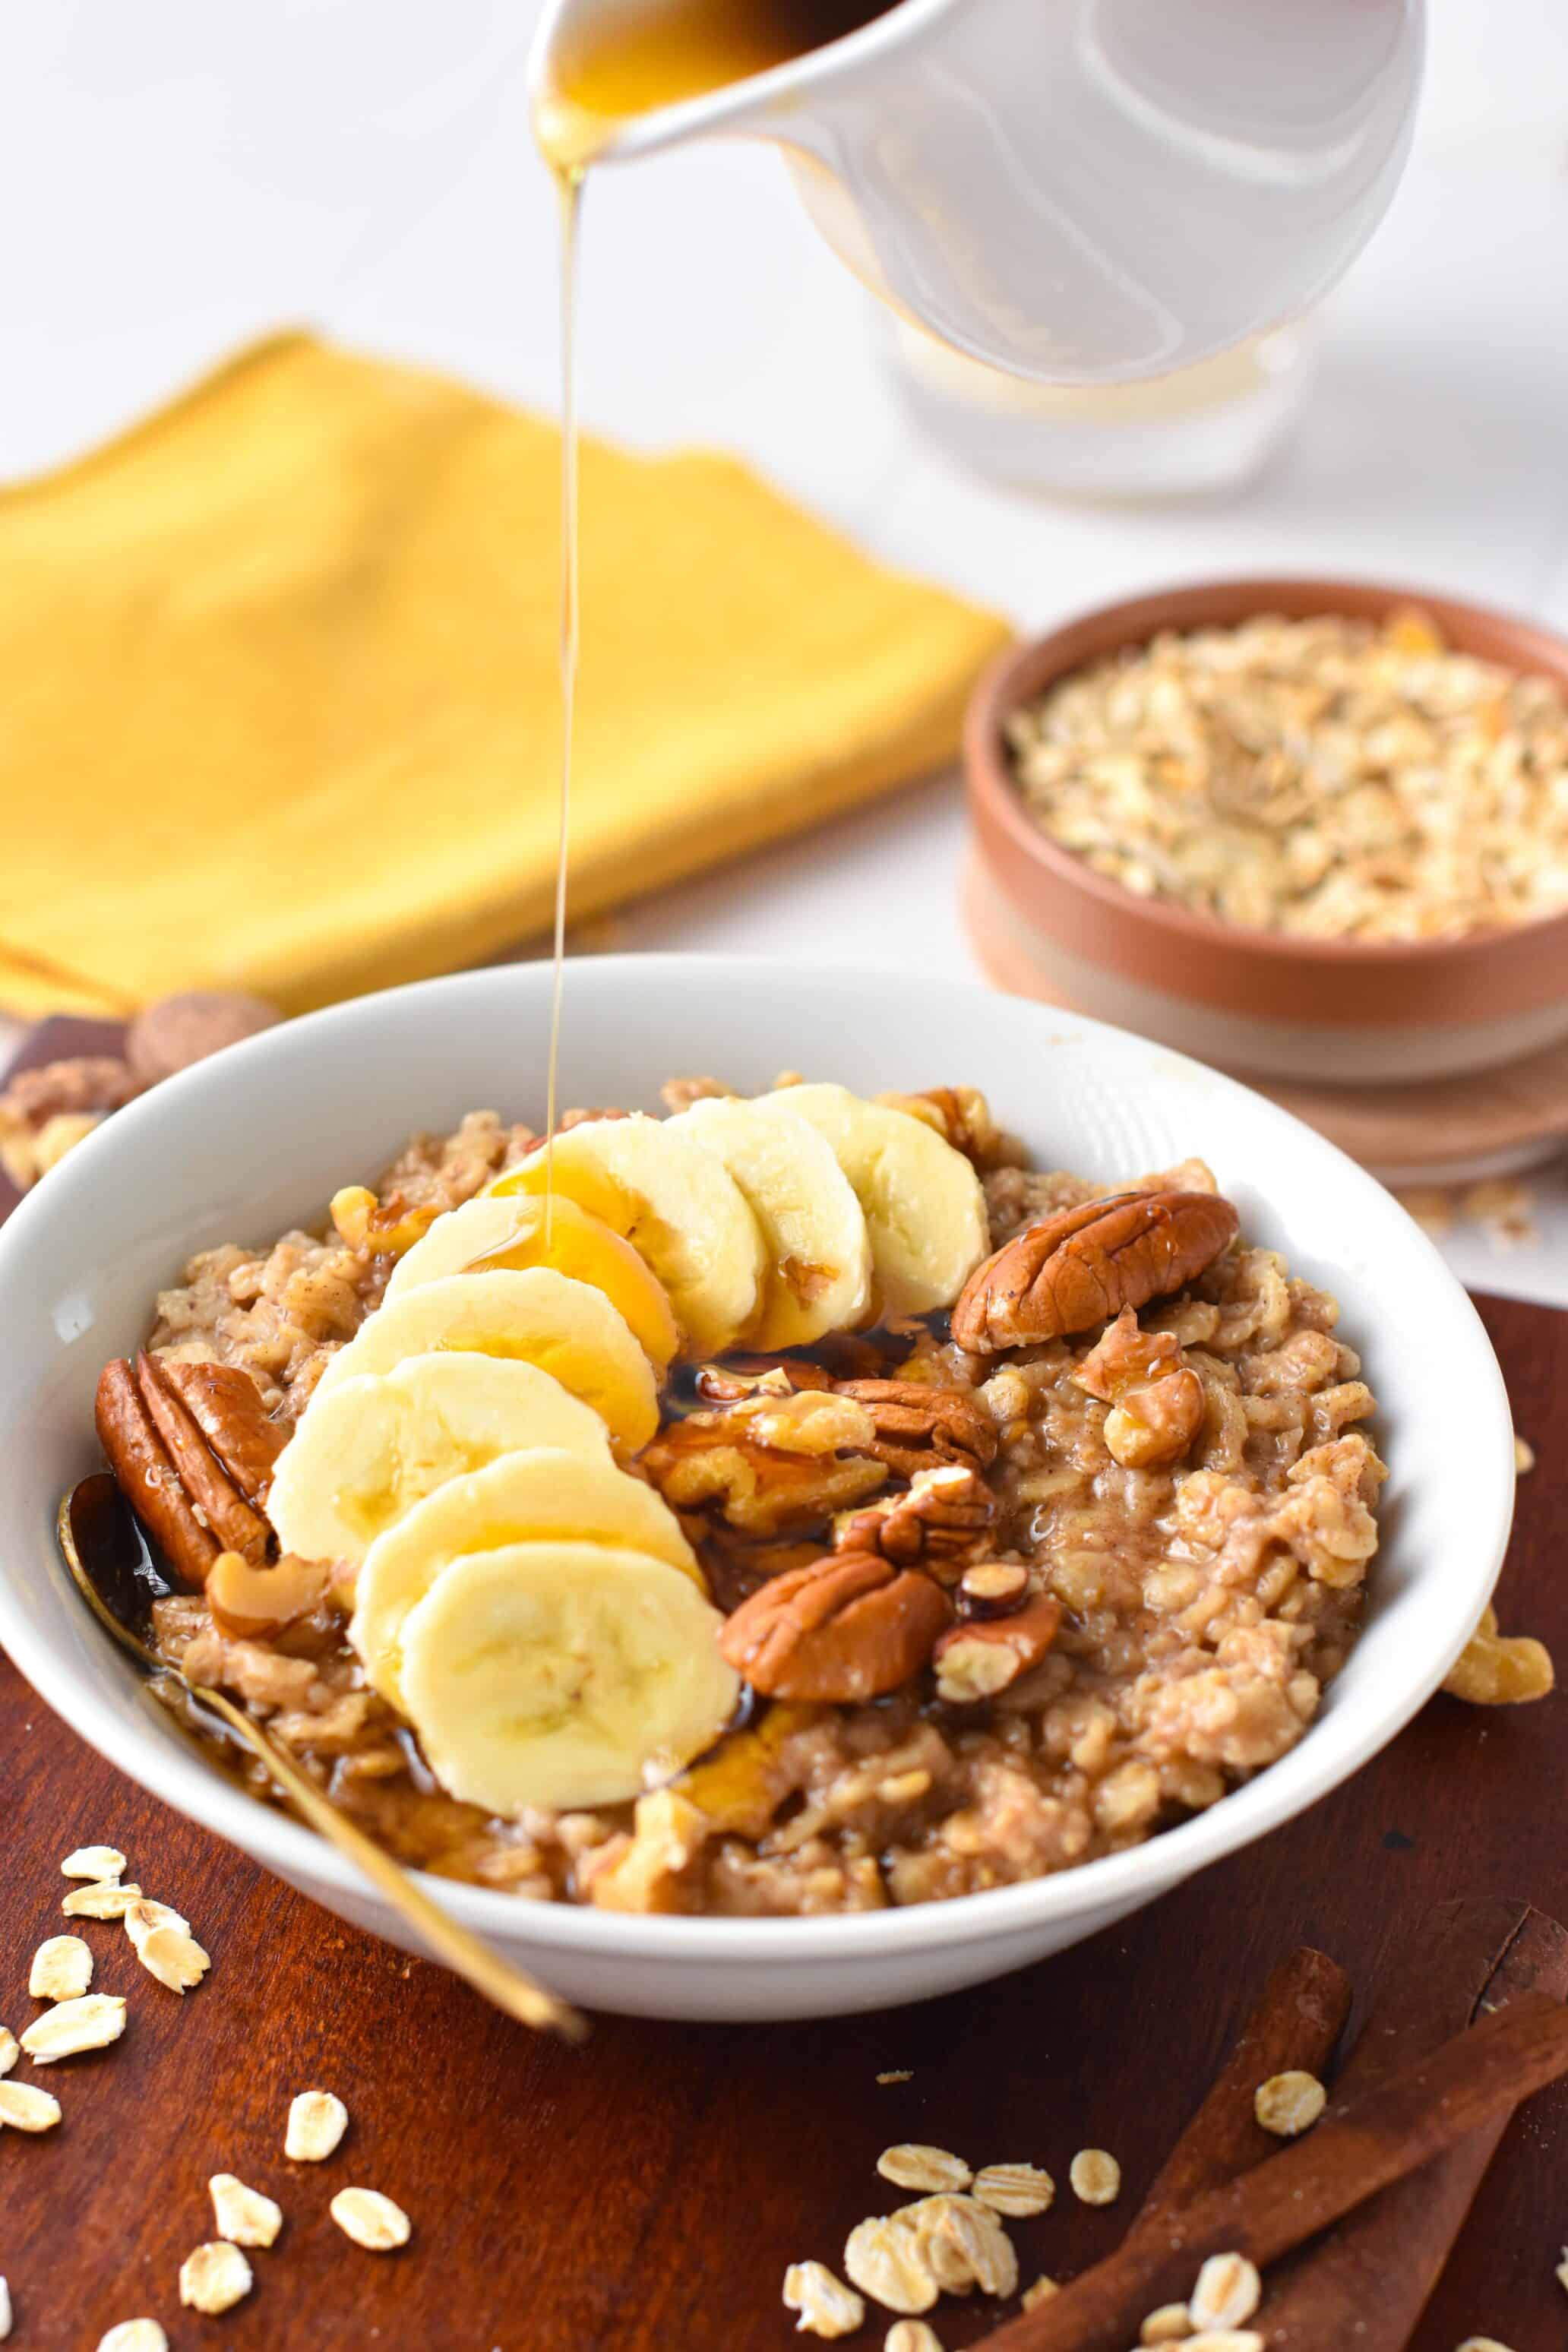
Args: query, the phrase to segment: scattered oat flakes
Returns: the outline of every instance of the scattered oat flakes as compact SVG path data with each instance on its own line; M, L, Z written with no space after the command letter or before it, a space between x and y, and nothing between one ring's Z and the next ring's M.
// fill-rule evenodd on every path
M1020 2218L1045 2213L1055 2199L1055 2181L1047 2171L1027 2163L1003 2163L985 2166L973 2180L973 2195L997 2213L1012 2218Z
M905 2318L896 2321L887 2333L883 2352L944 2352L941 2341L932 2328L924 2320Z
M1021 2299L1024 2311L1032 2310L1053 2298L1061 2291L1058 2283L1047 2274L1041 2273L1025 2292Z
M218 2237L239 2246L267 2248L273 2244L283 2223L282 2210L273 2200L248 2187L230 2172L211 2176L208 2184Z
M321 2091L310 2091L296 2095L289 2106L284 2148L285 2156L292 2160L321 2162L335 2152L350 2121L345 2105L334 2095Z
M855 2333L865 2320L865 2305L860 2296L843 2284L825 2265L812 2260L787 2267L782 2290L784 2305L797 2312L796 2332L811 2332L827 2339Z
M1514 1439L1514 1456L1516 1475L1522 1476L1531 1472L1536 1465L1536 1454L1530 1442L1516 1433Z
M106 1845L94 1845L79 1848L64 1859L60 1865L61 1873L70 1878L91 1881L119 1881L126 1866L126 1857L115 1848Z
M163 1925L144 1934L135 1947L142 1966L164 1986L183 1996L186 1990L199 1983L211 1966L209 1955L186 1931Z
M1473 2336L1466 2339L1458 2348L1458 2352L1510 2352L1510 2348L1496 2339L1487 2336Z
M1436 1236L1447 1233L1453 1225L1455 1213L1455 1198L1451 1191L1443 1187L1395 1188L1395 1196L1412 1217L1429 1234Z
M127 1908L123 1916L123 1923L130 1939L138 1951L149 1935L160 1928L171 1928L187 1935L191 1932L189 1921L172 1906L143 1897Z
M845 2245L844 2266L847 2277L863 2294L896 2313L918 2314L928 2310L937 2302L941 2287L924 2259L917 2233L896 2217L868 2217L851 2231Z
M113 1881L102 1881L76 1889L64 1899L61 1906L62 1912L68 1916L85 1916L99 1920L110 1920L123 1917L132 1906L142 1899L143 1890L136 1885L124 1885Z
M1261 2280L1256 2265L1247 2257L1237 2252L1223 2252L1208 2258L1202 2265L1188 2306L1188 2314L1194 2331L1233 2331L1242 2326L1257 2311L1261 2296Z
M342 2231L363 2250L380 2252L394 2250L406 2243L412 2231L408 2217L394 2200L378 2191L353 2186L339 2191L331 2201L329 2210Z
M149 2317L138 2317L117 2324L101 2337L96 2352L168 2352L168 2339L160 2323Z
M1489 1244L1500 1253L1536 1244L1541 1237L1535 1220L1535 1199L1531 1187L1518 1178L1491 1178L1471 1185L1461 1194L1460 1213L1480 1224Z
M1265 2352L1265 2338L1253 2330L1240 2329L1237 2330L1210 2330L1188 2336L1184 2341L1184 2352Z
M0 2083L0 2126L5 2126L29 2133L41 2133L58 2125L61 2118L60 2104L52 2095L30 2084L6 2081Z
M9 2337L12 2329L13 2318L12 2304L7 2281L0 2275L0 2341Z
M903 2069L885 2071L877 2074L876 2079L879 2085L887 2085L903 2083L912 2079L912 2070Z
M1177 2341L1190 2336L1193 2326L1187 2305L1181 2303L1169 2303L1148 2313L1141 2325L1140 2340L1142 2345L1148 2346Z
M105 1995L89 1995L60 2001L35 2020L20 2035L20 2046L39 2065L112 2043L124 2032L127 2003L121 1998Z
M897 2186L928 2193L960 2191L968 2188L973 2177L971 2168L957 2156L942 2148L920 2144L900 2144L886 2147L876 2162L878 2173Z
M917 2240L931 2272L944 2291L963 2294L975 2284L986 2294L1005 2297L1016 2292L1017 2282L1017 2254L995 2213L969 2196L944 2194L923 2201L923 2209L905 2209L906 2222L913 2212Z
M1122 2184L1119 2162L1105 2150L1086 2147L1074 2157L1069 2171L1070 2185L1080 2201L1101 2207L1116 2200Z
M0 2079L7 2074L16 2063L18 2053L18 2045L13 2033L7 2028L0 2027Z
M208 2315L219 2315L242 2300L253 2286L253 2270L239 2247L221 2240L200 2244L184 2261L178 2274L181 2303Z
M1320 2080L1303 2070L1290 2070L1273 2076L1259 2084L1254 2097L1255 2116L1261 2127L1279 2137L1294 2137L1305 2132L1321 2117L1326 2105L1327 2092Z
M1563 2252L1563 2259L1554 2273L1560 2284L1568 2292L1568 2246L1564 2246Z
M29 1995L57 2002L78 1998L88 1990L91 1981L93 1967L91 1952L85 1941L74 1936L58 1936L47 1939L38 1947L32 1960L28 1986Z

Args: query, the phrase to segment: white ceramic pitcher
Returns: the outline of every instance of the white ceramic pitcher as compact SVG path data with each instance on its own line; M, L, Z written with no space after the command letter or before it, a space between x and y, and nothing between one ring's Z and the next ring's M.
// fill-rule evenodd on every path
M1423 0L905 0L859 30L787 64L706 95L627 119L603 153L612 163L721 131L772 138L783 146L814 220L847 264L898 309L961 351L1014 373L1058 383L1106 383L1167 372L1200 360L1312 304L1347 268L1383 214L1405 156L1420 72ZM557 44L636 16L645 0L550 0L531 62L534 95L552 89Z

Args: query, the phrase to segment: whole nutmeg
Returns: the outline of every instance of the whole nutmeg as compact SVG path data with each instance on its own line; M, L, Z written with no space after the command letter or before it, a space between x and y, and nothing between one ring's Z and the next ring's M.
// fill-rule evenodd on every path
M128 1025L125 1055L138 1079L150 1086L279 1022L280 1009L263 999L237 992L191 992L168 996L144 1008Z

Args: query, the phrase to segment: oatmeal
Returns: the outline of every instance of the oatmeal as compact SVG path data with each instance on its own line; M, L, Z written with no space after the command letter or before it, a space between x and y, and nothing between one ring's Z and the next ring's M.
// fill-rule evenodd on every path
M129 1494L134 1444L197 1389L165 1368L218 1365L256 1383L283 1454L205 1438L285 1557L222 1550L204 1514L200 1576L156 1607L158 1642L171 1666L246 1704L368 1832L406 1862L531 1896L633 1910L752 1915L836 1912L946 1898L1036 1877L1129 1847L1218 1801L1300 1740L1356 1637L1384 1471L1363 1429L1374 1405L1331 1299L1247 1239L1201 1160L1110 1187L1026 1167L972 1089L863 1104L834 1088L788 1087L750 1108L706 1079L673 1120L575 1118L568 1282L543 1255L534 1138L485 1112L412 1146L379 1186L314 1231L201 1254L159 1301L144 1370L122 1376L104 1442ZM760 1234L749 1269L642 1237L634 1267L589 1228L633 1179L672 1210L700 1136L716 1139ZM797 1096L851 1180L821 1202L775 1181L779 1149L821 1171L777 1108ZM291 1556L290 1529L319 1430L331 1432L332 1558ZM874 1190L910 1129L930 1232ZM385 1525L385 1457L419 1427L424 1469ZM674 1309L669 1362L642 1290L649 1270ZM647 1719L640 1665L680 1685L658 1724ZM570 1651L594 1720L563 1708L557 1661ZM198 1730L176 1672L161 1695ZM349 1413L363 1395L394 1419Z
M1450 938L1552 914L1568 906L1568 700L1558 682L1448 651L1426 614L1407 610L1379 628L1327 615L1293 622L1264 614L1236 627L1163 635L1064 678L1010 719L1007 730L1016 779L1028 812L1047 834L1128 889L1242 925L1311 939L1391 940Z

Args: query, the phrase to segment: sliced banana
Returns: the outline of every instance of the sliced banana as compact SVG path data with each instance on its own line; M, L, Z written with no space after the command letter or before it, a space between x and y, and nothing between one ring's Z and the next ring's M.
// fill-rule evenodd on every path
M695 1558L672 1512L652 1487L616 1467L605 1450L597 1455L544 1446L508 1454L434 1491L372 1545L355 1583L355 1611L348 1633L375 1689L403 1710L401 1635L405 1618L438 1578L460 1558L524 1543L569 1539L657 1558L687 1575L704 1596L707 1589Z
M721 1159L750 1205L763 1234L770 1263L759 1311L747 1335L750 1344L767 1349L804 1345L832 1330L854 1327L866 1312L870 1297L871 1253L866 1217L826 1139L806 1119L762 1111L743 1097L703 1098L667 1123L670 1131L684 1130Z
M396 1264L385 1294L389 1300L431 1280L466 1271L521 1270L541 1265L601 1289L626 1319L649 1357L662 1369L675 1356L680 1338L668 1295L649 1266L624 1237L571 1199L557 1195L547 1223L543 1201L527 1193L499 1197L487 1192L444 1214Z
M748 1330L757 1307L768 1260L757 1221L722 1161L672 1123L640 1115L584 1123L555 1137L552 1179L557 1196L565 1194L627 1239L661 1281L692 1353L721 1353ZM493 1184L491 1196L545 1192L547 1159L543 1147Z
M598 1289L546 1268L446 1276L407 1292L372 1313L348 1345L328 1361L304 1418L346 1381L365 1374L388 1372L411 1355L451 1351L523 1360L547 1371L602 1416L619 1448L635 1452L654 1436L659 1418L653 1369L625 1319Z
M538 1542L473 1554L448 1568L409 1614L403 1627L403 1685L407 1708L431 1770L452 1795L507 1819L531 1807L579 1808L628 1801L667 1779L714 1742L733 1715L741 1682L718 1652L721 1617L680 1570L645 1554L571 1542Z
M878 1315L922 1313L953 1304L966 1278L990 1250L988 1219L981 1183L971 1163L923 1121L891 1107L868 1102L834 1084L802 1084L757 1098L752 1108L766 1117L804 1118L826 1139L861 1203L869 1233Z
M608 1430L599 1413L532 1362L447 1351L410 1356L387 1373L352 1377L314 1398L279 1460L268 1506L281 1548L310 1560L336 1559L358 1566L378 1537L438 1487L521 1448L543 1445L610 1464Z

